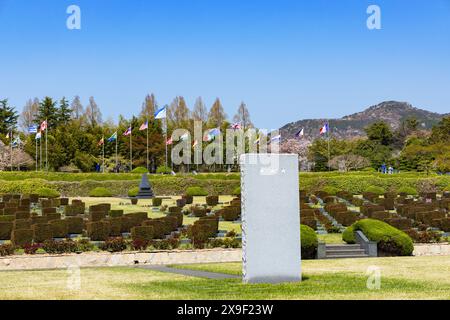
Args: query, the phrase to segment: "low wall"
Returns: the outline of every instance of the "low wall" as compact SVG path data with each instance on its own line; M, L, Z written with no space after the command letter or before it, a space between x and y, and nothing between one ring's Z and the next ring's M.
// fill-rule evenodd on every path
M413 255L416 256L431 256L446 255L450 255L450 245L449 243L446 243L442 244L415 244L414 247Z
M102 267L125 266L150 265L166 265L183 264L206 263L242 262L242 249L207 249L205 250L178 250L151 252L134 252L112 253L103 252L99 253L90 253L59 255L27 255L0 257L0 271L25 270L56 269L63 269L76 266L81 267Z

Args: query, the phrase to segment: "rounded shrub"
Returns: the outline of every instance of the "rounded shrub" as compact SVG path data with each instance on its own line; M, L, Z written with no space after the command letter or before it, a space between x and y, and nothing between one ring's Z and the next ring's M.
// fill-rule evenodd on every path
M147 168L143 167L137 167L135 168L130 172L140 174L148 173L148 172Z
M334 196L338 193L337 192L341 191L341 190L333 186L326 186L322 188L322 192L323 191L329 194L330 195Z
M356 243L353 226L350 226L346 228L342 235L342 240L348 244L354 244Z
M172 173L172 169L170 167L166 166L159 166L156 171L156 173L161 174L170 174Z
M397 193L404 193L408 195L412 195L414 196L418 195L418 193L416 189L412 187L404 186L397 189Z
M379 195L383 195L385 193L385 189L381 187L377 186L370 186L364 191L372 193Z
M446 186L444 189L443 187L443 191L450 192L450 185Z
M300 227L301 239L301 253L302 259L313 259L317 256L316 255L318 244L318 239L317 235L313 229L305 225L301 225Z
M232 195L236 196L240 196L241 194L241 187L237 187L233 190Z
M39 197L46 198L55 198L60 197L60 193L56 190L50 188L44 187L40 188L38 188L35 193L39 195Z
M186 189L186 195L189 196L207 196L208 194L208 192L204 189L202 187L198 187L194 186L196 187L190 187Z
M112 197L112 194L110 190L104 187L96 187L89 192L89 196L92 197Z
M377 242L379 251L384 255L407 256L412 255L414 248L412 239L404 232L380 220L368 219L363 219L355 223L348 229L353 228L354 231L361 230L370 241ZM347 239L351 238L348 234Z
M136 197L138 195L139 191L139 187L136 187L129 189L128 194L129 197Z

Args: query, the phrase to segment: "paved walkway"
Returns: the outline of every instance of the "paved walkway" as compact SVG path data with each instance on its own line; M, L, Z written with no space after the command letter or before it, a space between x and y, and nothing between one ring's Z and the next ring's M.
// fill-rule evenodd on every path
M238 279L242 276L227 274L210 272L194 270L184 269L179 269L166 266L140 266L138 267L150 270L155 271L170 273L188 276L195 277L211 279L217 280L226 279Z

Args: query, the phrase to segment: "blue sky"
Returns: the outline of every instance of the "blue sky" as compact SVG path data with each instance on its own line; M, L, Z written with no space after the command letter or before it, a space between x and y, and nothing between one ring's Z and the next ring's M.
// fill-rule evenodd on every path
M27 99L47 95L55 97L80 95L85 105L93 95L101 108L105 119L123 114L128 117L139 112L145 95L154 92L160 105L168 103L177 95L183 95L191 108L197 96L202 96L208 108L216 97L220 97L228 115L232 117L241 101L246 101L256 126L270 129L304 118L333 118L360 111L365 107L387 100L407 101L418 107L442 113L450 111L450 0L391 0L387 1L343 0L338 1L262 0L69 0L0 0L0 97L8 97L13 105L21 110ZM369 4L378 4L382 11L382 30L367 30L366 25L366 10ZM66 29L66 8L72 4L80 5L82 15L82 30Z

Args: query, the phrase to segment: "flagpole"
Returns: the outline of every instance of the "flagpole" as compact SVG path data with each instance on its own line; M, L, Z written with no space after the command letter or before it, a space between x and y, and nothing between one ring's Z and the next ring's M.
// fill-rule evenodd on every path
M115 159L116 157L116 173L118 173L118 138L116 135L116 151L115 149L116 154Z
M41 135L39 140L40 154L39 158L40 164L40 171L42 171L42 157L43 159L42 154L42 132L41 130Z
M165 165L167 168L168 164L168 153L167 138L168 138L167 133L167 117L165 117L165 123L164 121L165 127Z
M147 137L147 151L146 149L147 153L147 171L149 171L149 120L147 117L147 129L146 131L147 135L146 139Z
M328 133L327 131L328 137L328 163L329 171L331 171L331 167L330 163L331 159L330 160L331 155L330 148L330 136L331 130L329 125L329 121L327 121L328 127Z
M38 170L38 145L36 137L35 137L36 153L36 173Z
M48 173L48 123L46 118L45 122L46 120L46 130L45 128L46 136L46 151L45 149L46 157L46 170Z
M130 132L130 172L131 172L133 168L131 167L133 167L132 160L132 129Z
M102 172L105 173L105 138L103 134L102 136L102 142L103 140L102 149Z
M10 129L10 160L11 172L13 171L13 167L12 154L12 150L13 136L12 129Z

